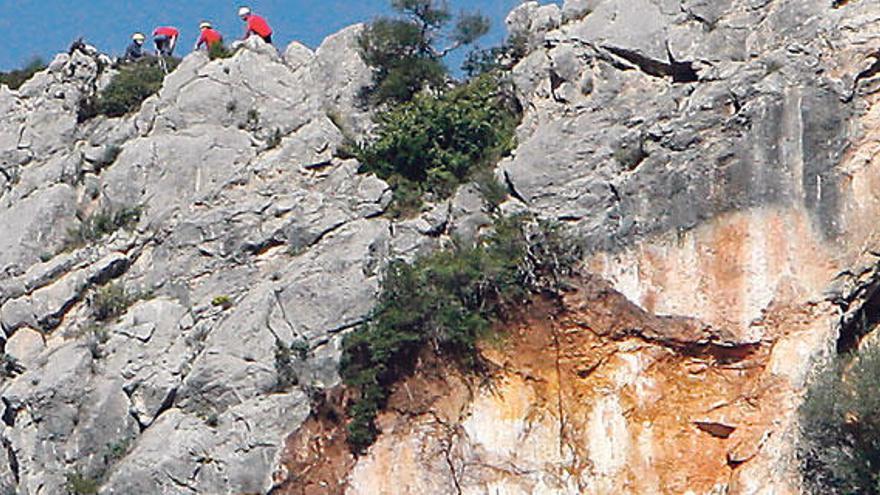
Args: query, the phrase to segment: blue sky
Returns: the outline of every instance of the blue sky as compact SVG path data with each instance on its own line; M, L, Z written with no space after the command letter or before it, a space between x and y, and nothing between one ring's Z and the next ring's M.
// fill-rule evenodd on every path
M242 2L219 0L79 0L0 0L0 71L17 67L37 55L49 60L55 53L66 50L72 40L82 36L103 51L113 54L122 54L133 31L151 32L156 25L175 24L182 32L181 47L188 51L197 38L199 20L212 20L229 40L243 35L242 23L235 14ZM254 10L268 18L276 33L276 45L283 47L295 39L315 48L324 37L350 24L371 19L388 11L388 0L262 0L248 3ZM493 32L482 44L495 43L504 36L503 19L507 13L522 0L448 0L454 10L478 8L493 19Z

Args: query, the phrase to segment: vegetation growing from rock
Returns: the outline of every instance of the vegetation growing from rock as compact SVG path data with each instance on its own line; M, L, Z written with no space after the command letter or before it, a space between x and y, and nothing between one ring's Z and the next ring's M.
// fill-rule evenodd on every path
M165 76L165 72L156 58L148 58L137 62L120 65L118 73L114 76L109 85L105 88L93 99L82 103L79 115L80 120L83 121L98 115L104 115L110 117L119 117L138 110L143 102L161 89ZM165 58L168 70L174 70L180 61L172 58Z
M445 2L436 0L391 0L391 6L399 13L398 17L383 17L371 23L360 36L359 43L363 60L374 69L373 85L366 90L365 95L374 104L408 102L425 87L442 88L447 78L447 71L442 59L450 52L473 43L489 31L490 24L489 19L477 12L461 12L457 17L453 16Z
M121 229L131 230L137 225L143 211L140 206L126 207L115 210L101 210L81 220L79 226L68 230L68 234L65 246L68 250L79 248L94 242Z
M210 60L213 60L231 58L237 51L232 50L226 46L222 43L216 43L211 45L208 50L208 53Z
M811 385L801 411L802 436L799 448L803 476L810 494L847 495L851 494L874 495L880 493L880 396L877 386L880 381L880 344L868 343L857 353L841 356L825 367Z
M126 310L139 299L139 296L131 293L121 284L111 284L99 288L95 293L91 301L92 313L94 317L97 321L107 321L118 317L125 313Z
M282 392L288 390L300 382L293 365L293 352L291 348L286 345L280 340L276 340L275 357L276 378L275 391Z
M7 85L10 89L15 90L19 89L24 83L30 79L37 73L45 69L47 65L43 59L39 58L34 58L21 68L7 72L0 72L0 85Z
M355 152L362 164L361 172L372 172L388 182L396 192L392 214L403 215L417 211L426 195L435 200L445 199L452 195L458 185L470 179L475 172L486 169L514 147L514 134L521 112L497 75L485 75L439 96L420 94L413 99L377 116L378 127L374 139Z
M473 245L461 243L422 258L413 263L395 262L390 265L384 278L381 296L369 322L345 339L340 372L346 384L358 391L358 398L349 409L349 443L354 451L363 452L375 439L378 433L374 420L388 398L392 385L411 372L420 353L428 349L438 352L442 358L452 360L466 370L479 370L478 341L488 335L494 322L504 318L509 307L525 303L533 295L546 291L554 293L558 291L561 278L570 274L580 256L578 246L556 225L522 216L497 220L493 234Z
M470 51L462 65L462 69L470 79L485 74L509 70L527 55L527 38L522 34L510 36L502 45Z
M74 495L92 495L97 494L100 488L100 484L98 480L82 474L78 471L67 473L65 487L69 494Z
M221 295L213 298L211 302L212 306L220 308L224 310L229 310L235 305L229 295Z

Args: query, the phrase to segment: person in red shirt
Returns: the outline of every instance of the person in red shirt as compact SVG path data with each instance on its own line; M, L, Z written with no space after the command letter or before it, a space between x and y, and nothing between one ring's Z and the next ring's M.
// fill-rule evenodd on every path
M194 49L198 50L203 46L209 51L215 44L222 44L223 40L222 36L218 31L214 30L212 24L209 22L202 22L200 25L201 34Z
M267 22L264 18L253 13L249 7L241 7L239 10L239 17L248 24L244 39L248 38L252 35L258 35L266 42L271 44L273 31Z
M176 28L168 26L157 27L153 34L154 42L158 53L163 56L172 56L179 37L179 32Z

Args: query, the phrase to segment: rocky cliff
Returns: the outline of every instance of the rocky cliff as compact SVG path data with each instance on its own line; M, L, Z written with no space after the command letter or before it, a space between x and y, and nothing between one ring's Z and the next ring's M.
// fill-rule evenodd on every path
M453 235L471 235L490 224L481 200L469 185L415 219L393 220L383 215L392 197L388 186L336 152L346 137L368 134L371 118L353 103L371 75L354 48L358 25L331 37L315 52L295 43L280 56L256 40L231 59L210 61L202 54L191 54L138 113L122 118L78 121L78 106L113 74L98 57L78 51L62 56L16 92L0 88L0 318L4 337L4 375L0 391L0 484L10 493L57 494L76 476L101 479L101 494L196 493L508 494L563 493L799 494L794 450L797 408L812 365L837 347L851 346L878 315L875 219L880 209L877 149L880 8L865 1L792 0L567 0L562 8L526 2L508 17L509 29L527 40L529 52L511 74L525 114L515 152L496 167L511 196L504 211L528 210L570 226L590 249L581 274L558 304L537 302L506 328L507 339L482 348L494 370L484 383L430 359L396 389L380 424L384 433L368 454L356 460L339 441L340 425L309 398L336 385L341 338L367 318L386 262L428 251ZM141 207L140 223L84 245L69 246L67 234L94 215ZM96 327L93 313L102 289L120 286L128 300L120 318ZM280 356L278 349L294 345L302 355Z

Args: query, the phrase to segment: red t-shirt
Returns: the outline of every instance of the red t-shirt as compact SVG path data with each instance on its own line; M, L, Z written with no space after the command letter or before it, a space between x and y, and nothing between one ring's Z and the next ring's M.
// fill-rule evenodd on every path
M154 31L153 36L155 37L162 36L166 36L170 37L175 38L179 36L179 32L176 28L172 27L159 27Z
M251 14L247 20L247 24L248 34L255 33L262 37L270 36L273 32L265 19L257 15Z
M210 47L218 43L222 42L222 35L217 31L213 29L203 29L197 45L198 46L202 46L203 44Z

